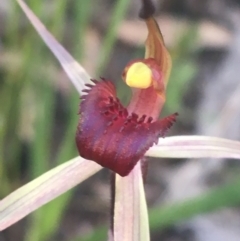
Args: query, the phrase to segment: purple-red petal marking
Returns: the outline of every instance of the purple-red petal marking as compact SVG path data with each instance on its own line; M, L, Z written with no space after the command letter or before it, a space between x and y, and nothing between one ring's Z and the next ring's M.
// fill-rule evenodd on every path
M127 110L120 102L116 95L115 86L109 81L102 79L102 81L93 80L93 85L86 85L87 89L85 91L86 95L82 96L82 101L80 105L80 119L77 130L76 137L76 142L80 156L96 162L102 166L108 168L122 176L126 176L132 170L135 165L143 156L148 149L155 143L156 143L159 137L164 137L168 129L172 126L176 119L177 113L152 123L152 117L144 115L139 117L137 114L133 113L129 114Z

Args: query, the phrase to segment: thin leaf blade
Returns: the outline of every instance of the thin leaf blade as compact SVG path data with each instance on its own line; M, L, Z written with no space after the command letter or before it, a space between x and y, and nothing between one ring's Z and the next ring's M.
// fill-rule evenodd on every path
M86 160L80 157L77 157L45 173L39 177L18 189L0 201L0 232L13 224L23 218L30 213L67 191L99 171L102 167L98 165L94 162Z
M25 3L25 2L21 0L17 0L17 1L24 12L32 24L43 40L58 60L73 84L79 93L81 94L85 84L90 82L90 77L81 65L72 57L46 28L43 24Z
M160 138L158 144L152 147L147 151L146 156L156 157L173 158L229 158L240 159L240 142L221 138L205 136L198 136L192 135L194 136L176 136L164 138Z

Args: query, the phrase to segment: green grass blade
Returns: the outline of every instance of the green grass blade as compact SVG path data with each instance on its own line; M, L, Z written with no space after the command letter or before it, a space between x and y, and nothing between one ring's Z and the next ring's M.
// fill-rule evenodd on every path
M240 181L239 179L229 184L212 190L207 193L195 198L188 200L184 202L160 207L152 208L149 213L150 226L152 230L161 229L168 227L177 223L191 218L197 215L213 212L221 209L225 207L229 207L237 205L240 203Z
M74 13L75 18L74 19L74 34L75 38L74 45L75 47L74 52L79 61L83 59L85 54L84 50L85 48L85 37L88 24L90 19L92 6L92 0L87 0L89 1L75 1L74 4L75 4Z
M117 30L119 25L123 19L125 15L130 2L129 0L118 0L116 3L109 22L111 24L108 26L108 30L104 39L103 42L97 63L98 63L97 71L97 75L101 74L101 73L108 62L110 57L111 51L116 41L117 37Z
M50 238L58 228L59 223L61 219L62 215L66 208L72 196L73 192L71 189L70 191L66 193L57 199L43 207L42 212L46 214L42 218L41 223L41 227L40 240ZM69 116L69 120L64 140L62 142L59 149L56 160L56 164L60 164L69 159L74 154L76 154L76 150L74 138L77 124L79 116L77 115L77 111L79 103L79 98L78 94L74 91L70 96L69 101L70 111Z

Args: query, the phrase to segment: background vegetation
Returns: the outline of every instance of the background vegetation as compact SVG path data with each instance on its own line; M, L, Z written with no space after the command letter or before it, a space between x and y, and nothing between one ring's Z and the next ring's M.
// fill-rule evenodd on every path
M74 139L78 118L79 97L77 93L69 83L67 78L50 52L33 29L15 2L6 0L0 3L2 23L0 29L0 150L0 199L17 188L53 167L77 155ZM111 77L118 87L119 95L126 103L130 93L120 80L121 70L128 61L143 54L143 45L139 46L134 42L123 41L124 37L118 31L124 21L129 24L137 20L136 9L139 5L134 1L125 0L107 1L101 0L98 7L93 0L50 1L30 0L27 2L31 8L57 38L90 73L95 79L99 76ZM77 188L65 194L0 234L0 241L22 240L27 241L64 240L83 241L106 240L107 210L109 200L108 195L108 172L105 170ZM169 5L163 4L160 13L166 15L174 21L173 16L183 16L188 19L189 23L180 34L176 31L168 35L175 41L169 46L173 59L173 69L168 89L168 100L163 114L178 111L182 117L172 134L194 133L195 121L192 117L192 110L195 105L197 97L203 98L194 84L201 69L201 63L198 58L204 51L197 44L201 35L200 29L202 18L194 19L189 17L195 12L170 0ZM147 191L150 204L150 225L156 241L159 237L168 238L162 234L184 220L202 213L209 212L227 206L239 204L240 198L239 179L230 184L207 192L184 202L174 204L166 203L159 207L158 197ZM151 177L146 187L154 191L159 184L159 196L167 187L162 187L162 182L154 172L155 178ZM170 168L180 168L175 161L170 161ZM125 35L129 35L126 27Z

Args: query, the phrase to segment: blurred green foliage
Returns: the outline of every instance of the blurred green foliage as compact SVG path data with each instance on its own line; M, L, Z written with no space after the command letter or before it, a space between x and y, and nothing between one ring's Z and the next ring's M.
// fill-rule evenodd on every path
M174 203L168 204L166 203L162 206L154 207L149 210L149 220L151 231L157 231L162 230L180 222L201 214L208 214L226 207L237 206L240 202L240 190L239 188L240 182L239 178L235 178L235 180L221 187L215 188L212 190L210 190L204 194L178 203ZM107 229L103 227L95 229L95 232L88 236L83 239L77 239L73 241L96 241L94 240L102 241L106 240L106 235Z
M59 67L50 52L45 46L40 38L25 19L17 4L13 4L11 13L7 22L6 32L4 36L4 52L2 56L4 60L0 66L0 153L0 199L25 182L34 178L55 166L77 155L74 141L75 131L78 119L77 113L79 102L78 93L72 88L62 95L63 101L59 100L57 84L52 80L60 78ZM200 213L216 209L222 206L236 204L240 199L234 183L231 187L224 187L204 197L175 206L156 208L150 211L150 224L153 229L167 226ZM166 106L166 112L183 111L182 97L187 89L183 87L191 81L197 72L197 67L189 56L196 33L197 26L195 27L183 37L172 51L173 59L173 70L168 88L168 100ZM32 214L29 218L26 235L24 241L39 241L49 240L58 229L59 222L74 192L70 191L63 195ZM52 0L50 4L54 11L53 15L46 13L47 1L31 0L27 3L56 37L60 42L64 40L69 17L67 0ZM86 1L71 1L71 19L72 37L71 50L80 62L84 58L85 40L84 36L89 25L93 0ZM116 41L116 30L126 13L129 4L129 0L117 0L111 15L111 20L108 30L105 35L98 60L96 73L100 73L109 60L112 49ZM105 239L106 233L105 228L99 228L93 233L85 237L77 237L72 240L92 241ZM57 115L56 109L59 105L59 101L63 102L64 117ZM120 96L126 91L121 89Z

